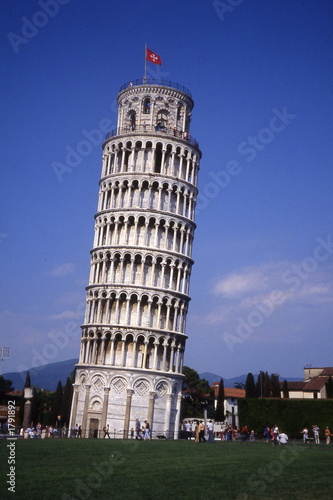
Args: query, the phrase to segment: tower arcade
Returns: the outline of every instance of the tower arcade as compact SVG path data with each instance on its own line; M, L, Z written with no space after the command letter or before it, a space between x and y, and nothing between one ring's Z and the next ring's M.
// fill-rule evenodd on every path
M189 287L192 264L192 249L195 226L194 213L197 194L197 180L201 154L198 143L190 135L190 125L193 101L188 90L175 83L151 80L138 80L123 85L118 95L118 123L116 129L107 134L103 147L102 172L99 187L98 207L95 219L95 233L91 257L89 283L86 289L86 310L82 333L79 362L77 363L70 424L72 428L78 422L86 437L96 435L107 424L115 437L127 437L137 418L148 421L154 435L162 434L169 438L176 437L178 432L183 374L182 369L186 338L186 319L189 301Z

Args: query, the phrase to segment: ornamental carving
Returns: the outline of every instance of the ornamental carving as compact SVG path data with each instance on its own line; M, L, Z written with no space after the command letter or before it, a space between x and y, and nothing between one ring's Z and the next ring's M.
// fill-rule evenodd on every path
M149 391L149 382L143 379L138 379L134 384L134 388L135 392L139 394L141 396L145 394L145 393Z
M125 390L127 386L127 383L125 379L121 377L114 378L111 384L111 388L113 388L115 392L119 394Z
M164 381L160 381L156 386L156 392L158 397L162 397L166 394L167 390L167 383Z

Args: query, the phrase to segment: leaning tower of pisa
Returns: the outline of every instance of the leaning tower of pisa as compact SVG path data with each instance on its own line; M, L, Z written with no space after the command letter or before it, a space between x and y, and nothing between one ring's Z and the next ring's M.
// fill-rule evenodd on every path
M84 436L99 436L104 426L109 424L110 434L115 437L128 437L130 429L135 427L136 418L149 421L153 436L162 435L168 438L176 437L178 433L183 375L182 370L186 338L185 328L189 301L189 287L192 264L192 249L195 226L194 213L197 194L197 180L201 154L197 141L189 135L193 103L190 92L186 88L168 81L138 80L123 85L118 96L118 123L116 129L107 134L103 147L102 172L99 187L98 209L95 218L95 236L91 253L90 276L87 288L85 320L83 326L79 361L77 365L70 425L81 424Z

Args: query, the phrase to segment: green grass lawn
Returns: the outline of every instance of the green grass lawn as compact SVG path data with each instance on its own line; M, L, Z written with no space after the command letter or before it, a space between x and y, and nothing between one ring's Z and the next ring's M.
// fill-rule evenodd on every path
M242 444L238 441L232 443L218 442L211 444L181 441L79 440L16 440L15 449L16 485L14 493L8 491L6 482L9 469L8 459L9 455L8 441L0 441L0 469L1 473L0 498L57 500L90 499L155 500L174 499L205 500L216 499L237 500L270 499L331 500L333 496L333 445L308 446L301 444L274 447L266 443L248 443Z

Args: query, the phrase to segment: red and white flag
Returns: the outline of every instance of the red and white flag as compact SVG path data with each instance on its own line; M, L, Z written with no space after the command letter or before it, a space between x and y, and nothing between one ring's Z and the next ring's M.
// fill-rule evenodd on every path
M155 64L160 65L162 64L162 59L158 55L147 48L146 49L146 60Z

